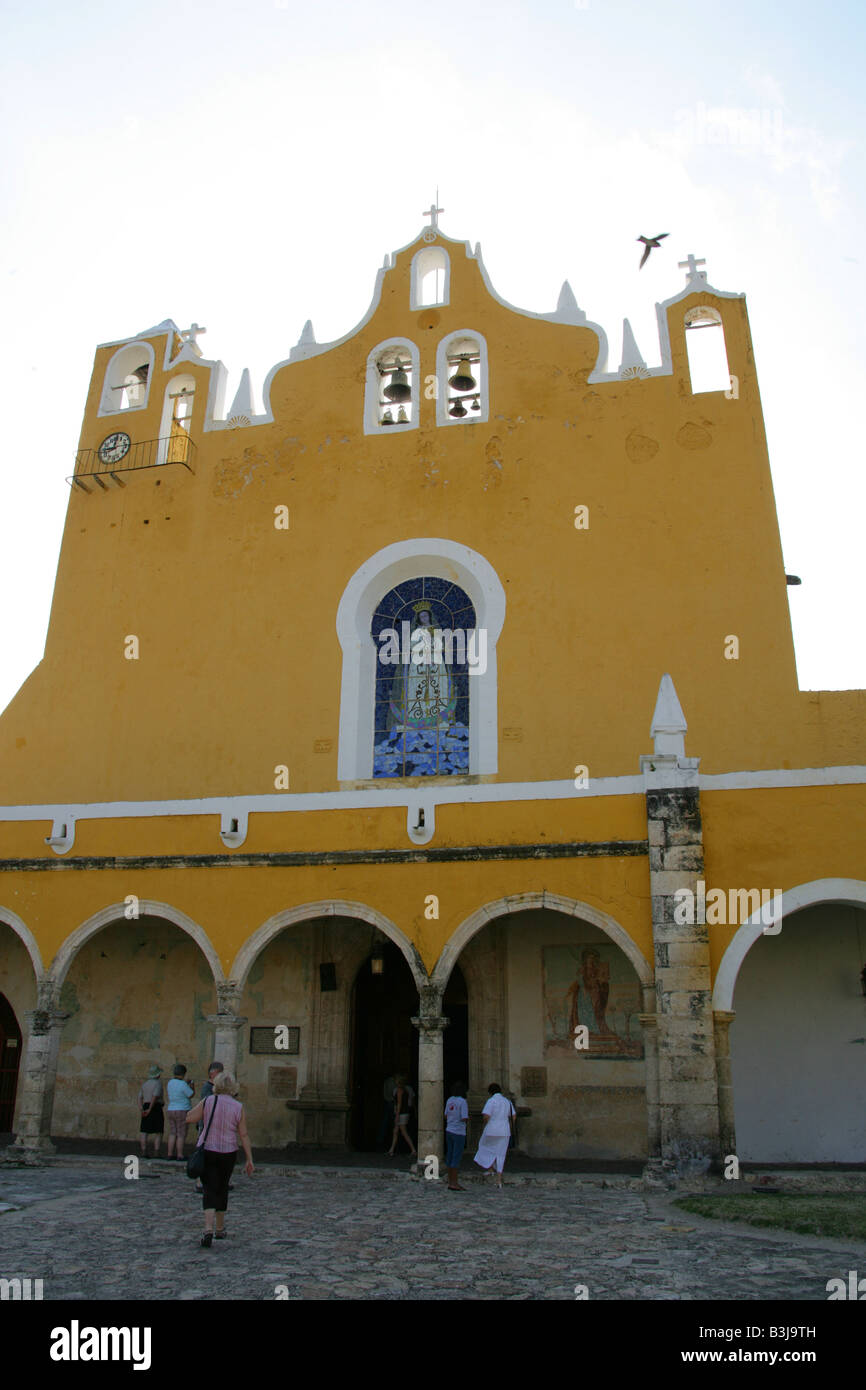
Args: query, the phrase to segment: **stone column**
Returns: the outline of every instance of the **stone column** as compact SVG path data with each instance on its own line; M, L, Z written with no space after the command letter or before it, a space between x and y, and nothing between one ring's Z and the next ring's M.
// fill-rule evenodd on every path
M419 1032L418 1077L418 1154L421 1161L429 1155L434 1155L442 1162L444 1158L444 1088L443 1033L450 1021L441 1014L443 991L434 986L425 986L420 989L420 1013L411 1020Z
M734 1011L715 1011L713 1016L714 1020L718 1094L721 1156L736 1155L736 1138L730 1051L730 1025L735 1016Z
M233 1075L238 1079L238 1035L248 1018L239 1015L240 991L234 980L217 985L218 1011L215 1015L207 1016L206 1021L214 1029L214 1038L212 1059L222 1063L225 1071Z
M684 757L685 720L669 675L663 676L651 729L655 742L655 754L640 758L645 778L658 1028L659 1130L661 1160L682 1172L706 1170L719 1155L719 1115L707 924L696 922L698 912L683 910L683 899L674 895L686 889L696 905L698 879L703 876L703 844L697 759Z
M18 1102L16 1140L9 1155L27 1162L38 1163L41 1157L56 1152L50 1138L59 1051L62 1028L70 1015L59 1010L54 989L41 985L37 1010L26 1011L27 1039L20 1071L20 1089Z

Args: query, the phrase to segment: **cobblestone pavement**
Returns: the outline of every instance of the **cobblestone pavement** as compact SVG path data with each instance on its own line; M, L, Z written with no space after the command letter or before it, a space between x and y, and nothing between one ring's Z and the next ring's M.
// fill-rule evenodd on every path
M826 1300L826 1280L866 1266L866 1245L762 1230L696 1218L673 1206L674 1193L633 1191L626 1187L516 1180L497 1193L484 1179L468 1180L464 1194L447 1193L444 1183L364 1170L312 1170L289 1176L263 1167L250 1179L236 1169L227 1220L228 1238L208 1250L200 1248L201 1204L179 1164L145 1163L137 1180L124 1180L120 1163L67 1161L61 1166L0 1170L0 1277L43 1278L45 1299L197 1300L211 1298L252 1300L291 1299L447 1300L574 1300L576 1285L585 1285L590 1300Z

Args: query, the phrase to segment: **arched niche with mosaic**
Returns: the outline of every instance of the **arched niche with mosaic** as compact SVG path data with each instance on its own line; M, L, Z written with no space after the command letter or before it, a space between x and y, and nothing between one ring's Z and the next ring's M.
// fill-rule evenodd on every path
M476 611L465 592L455 584L433 575L400 583L383 596L373 615L371 632L377 650L373 776L388 778L469 774L470 664L475 646Z

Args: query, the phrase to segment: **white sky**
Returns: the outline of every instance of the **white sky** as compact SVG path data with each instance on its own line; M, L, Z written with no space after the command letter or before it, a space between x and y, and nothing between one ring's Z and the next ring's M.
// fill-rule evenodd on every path
M152 0L147 6L5 0L0 5L0 274L3 286L2 382L5 408L0 515L0 709L41 657L75 451L96 344L132 335L165 318L207 325L203 354L227 363L229 405L244 365L250 367L258 403L267 369L287 355L309 316L320 342L344 335L364 315L383 256L416 236L438 183L444 233L480 243L494 286L504 298L531 311L551 311L566 277L587 315L606 329L616 368L625 315L650 366L659 360L654 304L681 289L685 253L703 256L712 285L747 293L786 567L804 579L790 594L801 686L826 689L866 686L863 604L864 447L859 432L866 354L860 320L864 303L864 9L861 5L739 0L722 4L579 0L446 6L298 0ZM671 234L641 272L637 235ZM79 596L83 614L101 598L84 587Z

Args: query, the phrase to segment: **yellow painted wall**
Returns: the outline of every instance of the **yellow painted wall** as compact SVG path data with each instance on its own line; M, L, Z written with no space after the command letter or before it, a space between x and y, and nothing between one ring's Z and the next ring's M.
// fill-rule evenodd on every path
M430 535L469 545L493 566L507 594L507 611L498 650L499 781L568 780L579 763L594 777L637 774L661 674L671 672L689 723L686 752L701 756L701 772L866 763L866 692L798 693L783 566L745 301L697 291L668 311L673 375L589 385L599 346L594 332L516 313L493 298L463 244L442 239L451 257L450 304L412 312L408 272L417 243L398 254L370 319L346 343L277 371L269 394L275 422L232 431L203 429L211 368L202 360L163 370L165 336L151 337L156 356L147 410L97 417L105 370L116 347L98 348L79 444L87 450L119 428L139 442L159 435L166 385L176 373L195 377L195 473L173 466L123 474L124 487L71 492L45 657L0 719L0 798L6 805L271 794L276 764L290 766L290 793L336 791L341 659L334 618L347 581L368 557L393 541ZM76 925L130 893L171 903L206 929L228 971L238 946L268 915L298 903L339 898L368 903L415 940L429 967L465 916L506 894L546 890L588 902L618 919L651 957L650 901L646 858L371 867L19 873L0 876L0 902L32 926L48 960ZM782 885L863 866L854 827L866 811L861 787L704 794L707 876L780 877ZM484 335L489 347L490 421L436 428L433 401L420 398L420 429L363 435L366 356L382 340L407 337L419 346L421 380L434 371L439 339L458 328ZM636 797L438 807L436 846L645 837L644 800ZM405 809L253 816L243 852L407 847ZM222 852L217 820L214 816L79 822L74 855ZM701 302L720 312L740 398L690 393L682 315ZM0 857L52 856L48 821L19 824L0 821ZM422 916L428 893L441 897L439 921ZM274 529L274 507L290 507L290 530ZM574 507L590 507L589 530L574 529ZM740 638L739 661L723 658L727 635ZM140 641L140 660L123 659L127 634Z

